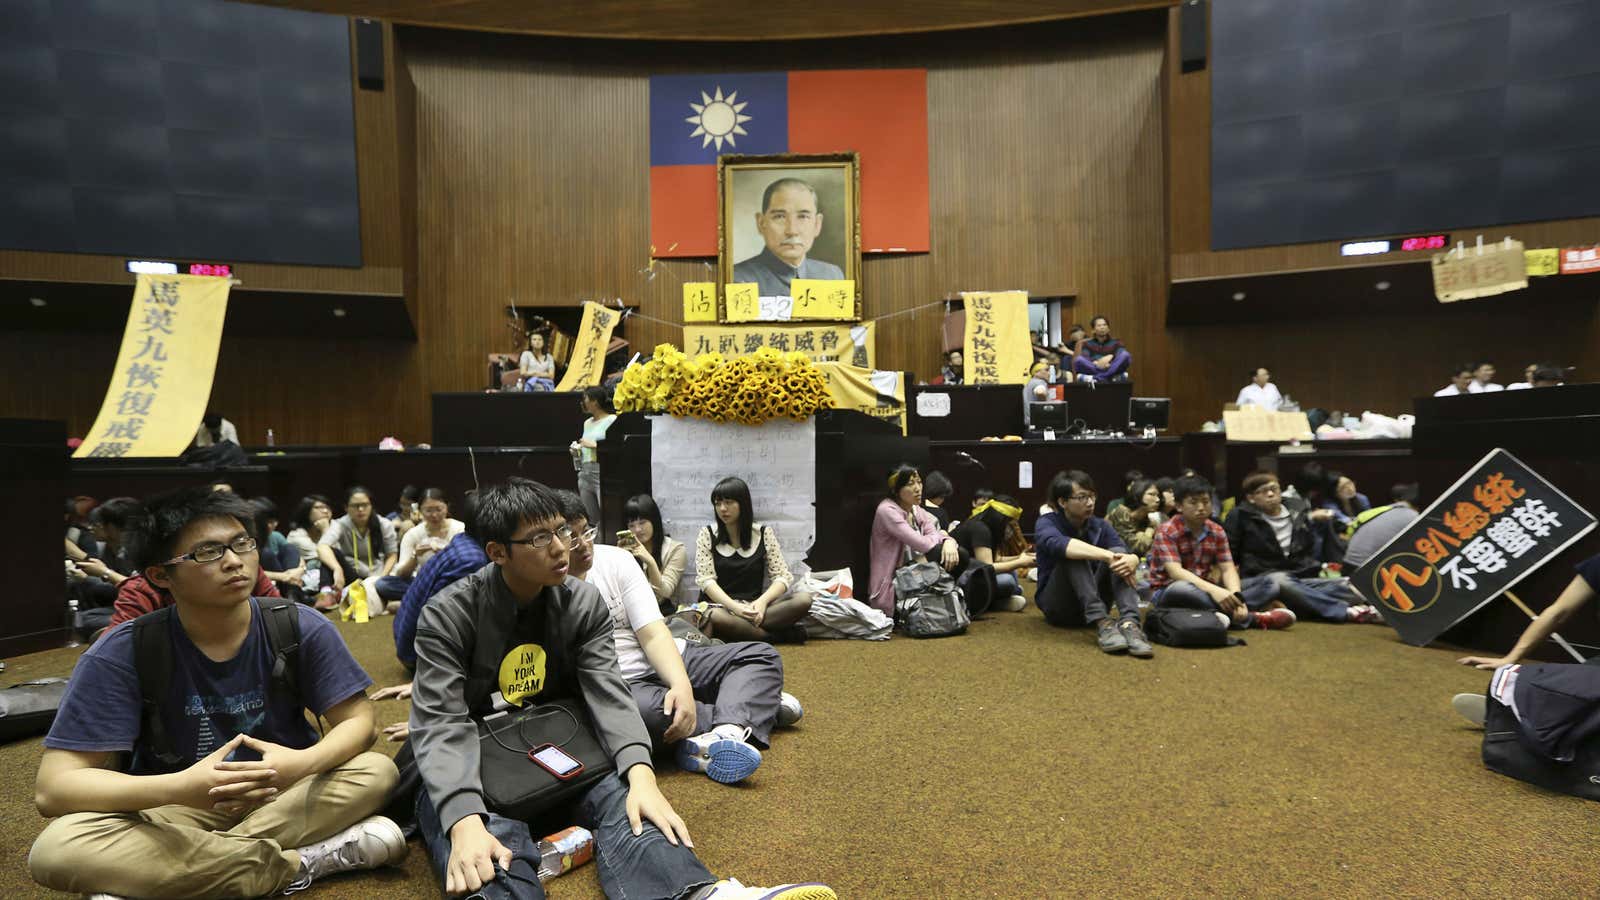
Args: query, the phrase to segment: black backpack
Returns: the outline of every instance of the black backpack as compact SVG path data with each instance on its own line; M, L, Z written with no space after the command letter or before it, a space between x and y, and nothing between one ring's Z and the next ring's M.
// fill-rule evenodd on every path
M1244 644L1245 640L1230 635L1228 628L1219 621L1215 612L1207 610L1167 607L1151 609L1146 616L1144 627L1147 637L1154 642L1177 647L1224 647Z
M1574 758L1568 762L1556 761L1532 749L1519 737L1516 716L1508 707L1490 698L1487 704L1481 753L1485 766L1495 772L1553 791L1590 800L1600 801L1600 742L1590 740L1579 747Z
M50 729L65 691L67 678L46 678L14 685L0 692L0 744L45 733Z
M170 702L169 693L172 678L173 662L167 628L175 609L170 606L139 616L133 624L134 659L139 678L141 698L141 737L155 764L161 771L170 772L186 767L186 763L174 747L160 714L162 704ZM301 635L296 604L279 600L271 604L259 603L274 659L269 690L284 700L301 703L301 696L298 685L298 653Z

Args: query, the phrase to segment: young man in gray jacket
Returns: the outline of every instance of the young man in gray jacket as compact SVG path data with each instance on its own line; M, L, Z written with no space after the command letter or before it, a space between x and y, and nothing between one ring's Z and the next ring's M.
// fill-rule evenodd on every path
M579 799L576 818L595 833L600 880L607 896L713 900L837 900L834 891L819 883L750 889L731 879L718 881L694 855L687 827L658 789L650 755L650 739L618 667L609 610L594 587L568 576L568 549L573 539L553 490L516 477L478 492L477 532L491 564L439 593L423 610L416 634L417 666L409 731L423 785L417 804L418 824L447 893L494 898L543 898L537 876L537 851L527 823L500 816L486 804L480 776L476 716L491 706L495 688L514 690L504 701L518 706L562 696L580 698L617 768ZM476 675L491 657L496 661L513 653L533 660L534 678L500 686Z

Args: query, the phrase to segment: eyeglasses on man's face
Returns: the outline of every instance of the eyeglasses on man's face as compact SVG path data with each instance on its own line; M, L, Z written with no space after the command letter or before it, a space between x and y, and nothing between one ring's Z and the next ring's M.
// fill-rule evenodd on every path
M571 528L564 524L553 530L541 531L527 538L519 539L512 538L505 541L506 545L522 545L542 550L549 547L554 539L559 538L564 546L571 546L575 534Z
M1069 495L1068 499L1073 501L1084 502L1090 502L1096 499L1097 495L1093 492L1079 492Z
M230 549L238 556L242 557L257 550L257 541L253 538L243 534L227 544L217 543L202 544L190 552L163 562L161 565L174 565L181 562L191 560L196 563L203 564L214 562L222 558L226 551Z

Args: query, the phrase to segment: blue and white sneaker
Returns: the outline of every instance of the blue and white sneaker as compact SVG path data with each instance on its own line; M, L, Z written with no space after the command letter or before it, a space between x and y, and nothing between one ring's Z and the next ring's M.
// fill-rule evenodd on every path
M756 887L744 886L736 879L724 879L715 884L703 900L837 900L837 893L827 885L817 882L781 885L774 887Z
M680 741L677 754L678 767L686 771L702 772L714 781L725 784L733 784L745 780L760 766L762 759L760 750L747 741L751 729L725 724L709 732Z

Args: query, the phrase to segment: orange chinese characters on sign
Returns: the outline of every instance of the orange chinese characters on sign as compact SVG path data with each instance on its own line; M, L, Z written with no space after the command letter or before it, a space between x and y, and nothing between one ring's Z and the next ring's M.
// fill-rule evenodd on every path
M1428 563L1436 563L1448 556L1451 551L1449 548L1459 547L1461 542L1449 534L1430 527L1424 537L1418 539L1415 543L1415 547Z
M1464 541L1470 539L1489 523L1489 514L1480 507L1472 503L1463 501L1457 503L1453 510L1444 514L1443 523Z
M1515 500L1523 496L1525 491L1517 488L1512 480L1504 477L1502 473L1496 472L1488 477L1483 483L1474 487L1473 496L1491 514L1497 515L1509 508Z
M1419 612L1431 606L1438 597L1441 590L1441 583L1434 570L1425 560L1412 554L1399 554L1385 560L1375 571L1376 594L1386 607L1401 613L1412 613Z

